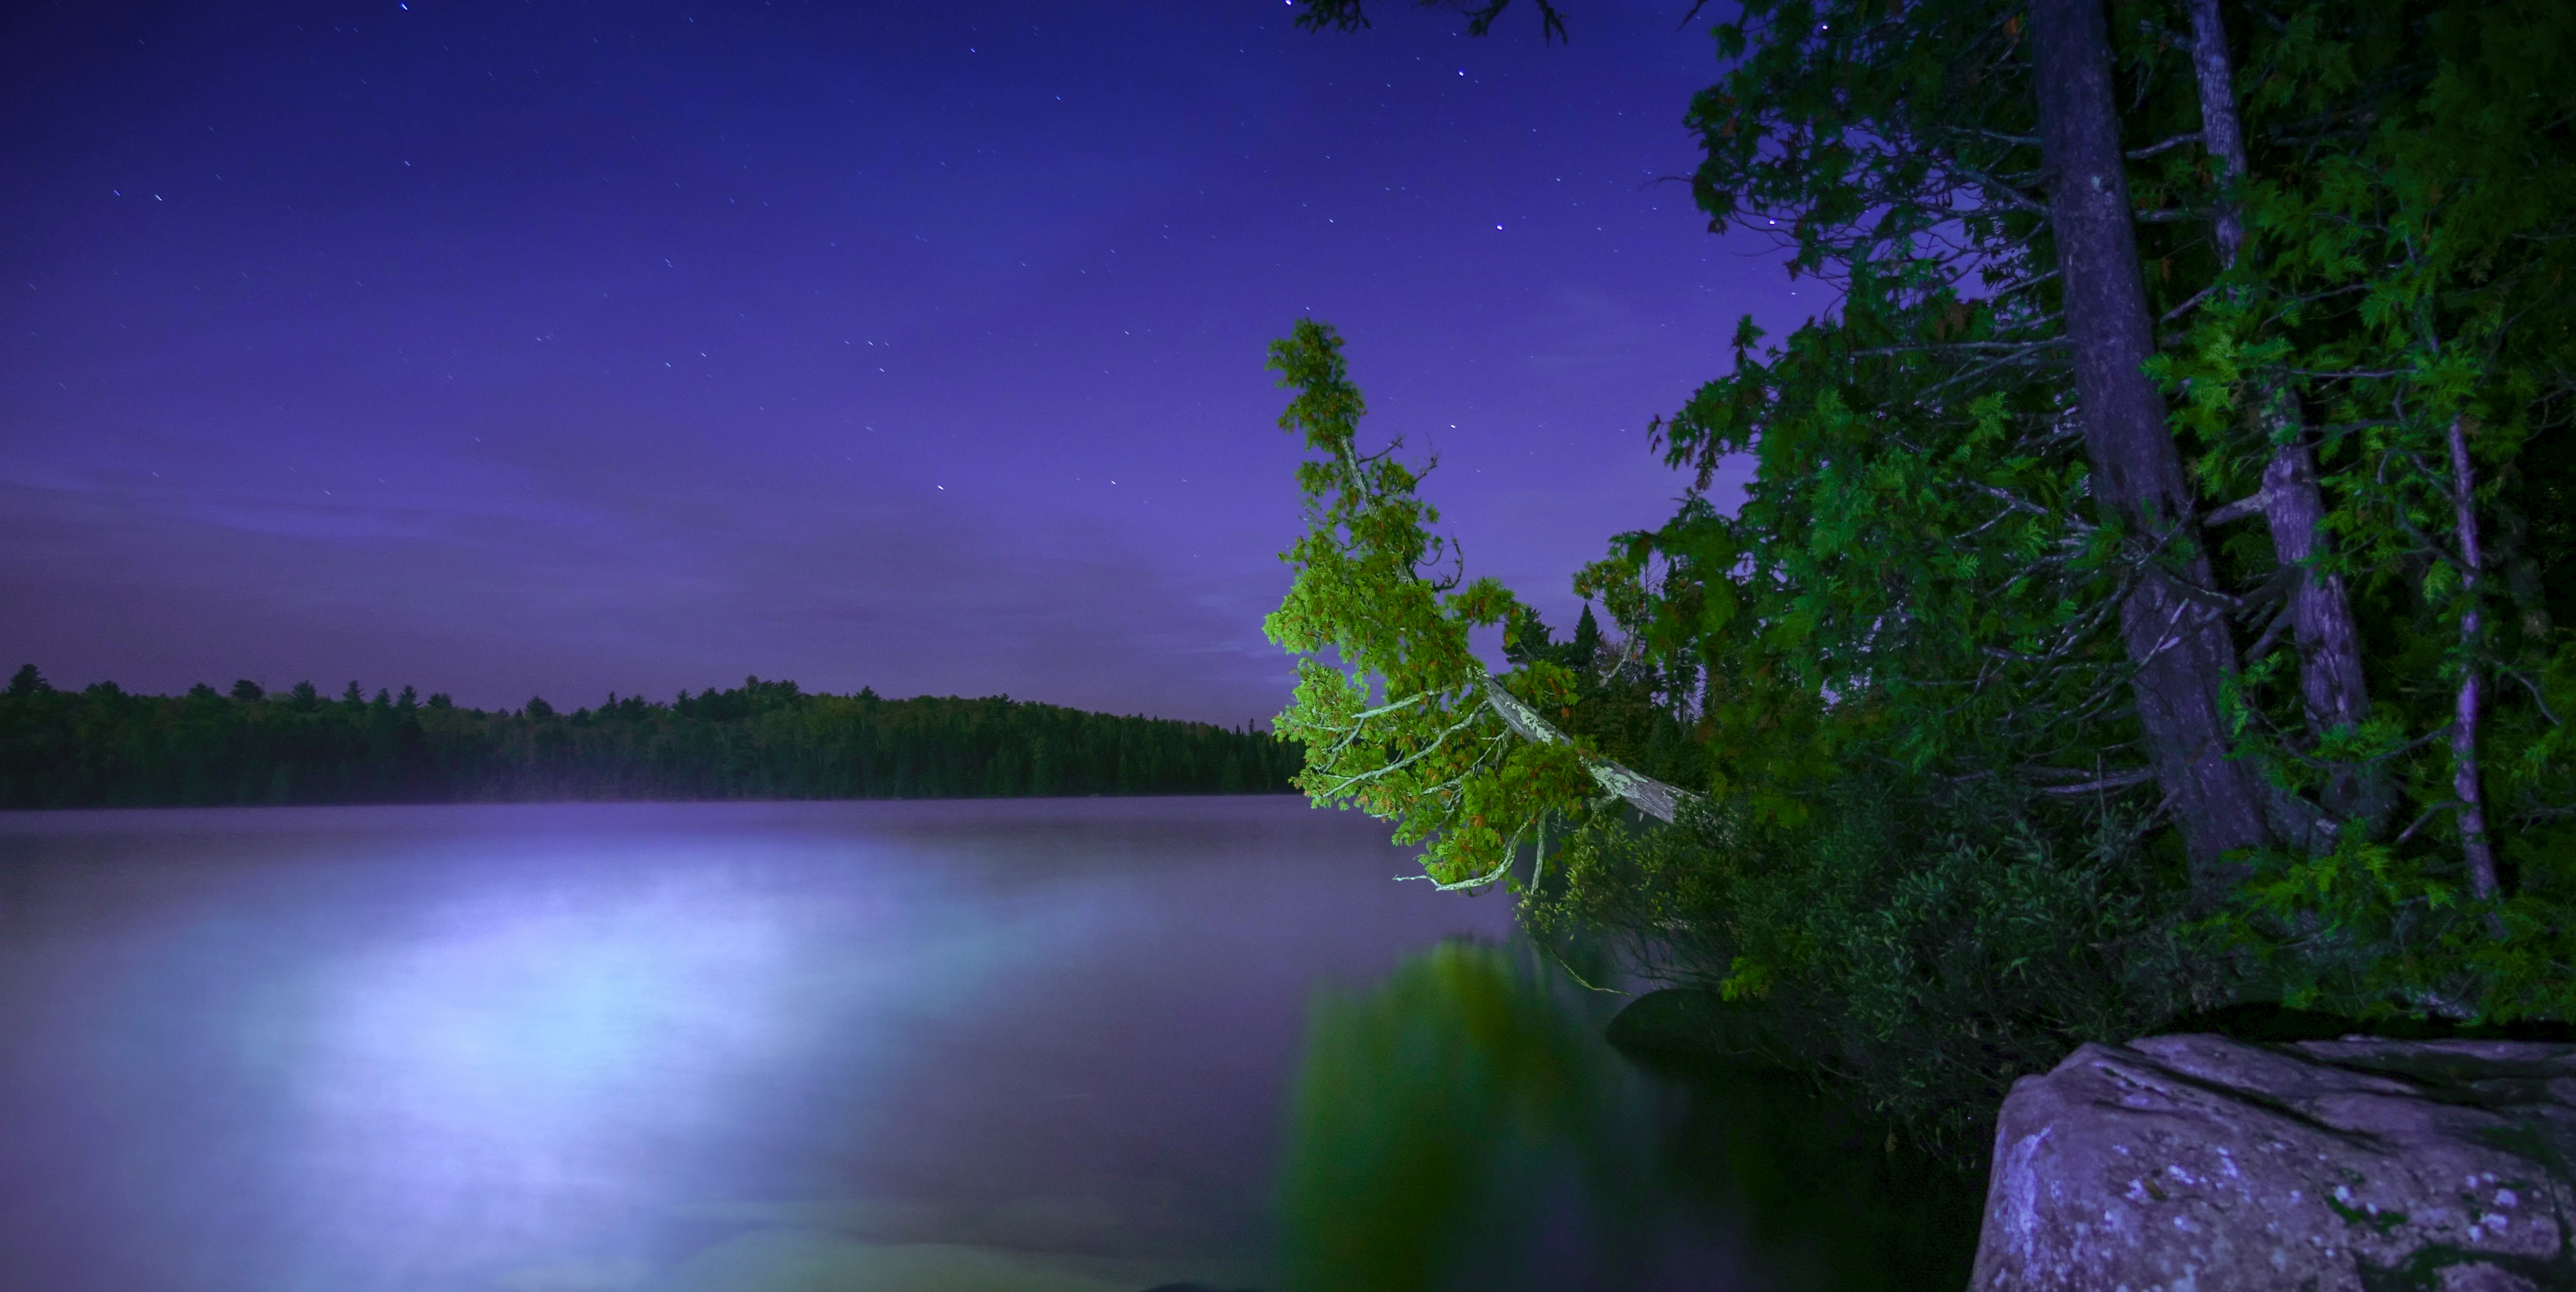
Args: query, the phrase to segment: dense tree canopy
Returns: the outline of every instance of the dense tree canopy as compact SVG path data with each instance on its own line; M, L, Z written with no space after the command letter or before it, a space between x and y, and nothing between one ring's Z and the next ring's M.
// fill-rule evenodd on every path
M55 691L30 664L0 694L0 807L39 807L597 799L878 798L1273 792L1284 789L1299 760L1295 747L1263 732L1176 721L1107 715L1000 698L838 696L804 693L793 682L756 680L659 703L632 696L562 714L539 696L515 712L460 709L438 694L422 702L411 687L366 698L355 682L332 702L306 682L279 696L243 680L227 696L202 683L182 697L134 696L107 682L76 692Z
M1567 837L1540 922L1624 935L1643 964L1791 1008L1825 1065L1860 1078L1891 1105L1934 1116L2083 1040L2253 998L2364 1014L2563 1019L2576 1009L2576 767L2560 719L2576 706L2565 446L2576 369L2576 18L2564 5L2433 0L1750 0L1713 30L1721 74L1688 108L1705 157L1693 182L1710 224L1774 237L1791 273L1829 281L1840 293L1831 313L1772 343L1746 321L1731 366L1656 428L1668 460L1695 484L1673 519L1621 537L1576 588L1609 612L1619 639L1570 652L1519 609L1504 588L1461 582L1441 589L1427 531L1383 544L1380 564L1333 565L1370 532L1328 508L1290 558L1301 577L1279 636L1293 650L1340 649L1280 725L1310 746L1303 786L1319 798L1356 797L1352 778L1420 732L1361 750L1353 715L1420 704L1463 667L1414 646L1444 614L1441 651L1464 655L1464 628L1512 625L1520 665L1498 683L1572 731L1574 760L1619 760L1673 780L1680 820L1645 834L1613 827L1566 756L1486 723L1478 755L1497 771L1470 819L1594 826ZM1340 371L1284 361L1293 412L1319 451L1306 470L1313 499L1335 461L1368 462L1375 515L1410 515L1412 478L1394 459L1316 443L1297 410ZM1382 789L1369 808L1422 832L1449 781ZM1741 505L1709 496L1724 462L1750 458ZM1335 343L1312 323L1282 345L1319 354ZM1310 6L1316 26L1346 25L1356 6ZM1330 569L1332 606L1298 599Z

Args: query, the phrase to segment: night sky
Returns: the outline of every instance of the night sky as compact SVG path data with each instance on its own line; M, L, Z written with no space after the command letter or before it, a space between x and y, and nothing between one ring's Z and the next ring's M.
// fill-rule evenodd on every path
M1362 431L1440 453L1427 489L1464 540L1470 573L1502 576L1562 625L1576 610L1567 580L1613 532L1661 521L1684 482L1656 463L1644 427L1721 369L1734 318L1749 311L1774 328L1806 312L1767 244L1709 235L1682 182L1697 156L1680 123L1690 94L1718 75L1707 15L1680 31L1681 0L1579 0L1569 45L1545 47L1526 5L1474 40L1456 15L1380 0L1367 33L1297 32L1286 4L463 3L119 6L74 0L0 17L0 669L33 660L55 684L172 692L197 681L417 687L489 707L543 695L561 707L785 676L812 690L988 695L1236 723L1279 710L1291 670L1258 626L1285 586L1296 503L1265 345L1309 312L1339 326L1374 414Z

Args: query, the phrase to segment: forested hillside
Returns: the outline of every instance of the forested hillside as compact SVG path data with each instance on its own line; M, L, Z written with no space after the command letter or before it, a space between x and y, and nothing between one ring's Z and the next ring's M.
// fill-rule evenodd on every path
M444 696L378 690L370 700L354 681L336 701L306 683L276 695L243 681L227 695L203 684L178 697L132 695L107 682L75 692L53 689L30 664L0 694L0 807L38 807L650 799L948 797L1283 792L1300 764L1297 748L1258 731L1135 716L1116 716L999 698L841 696L803 693L794 682L757 680L660 704L631 696L564 714L537 698L516 712L458 708Z

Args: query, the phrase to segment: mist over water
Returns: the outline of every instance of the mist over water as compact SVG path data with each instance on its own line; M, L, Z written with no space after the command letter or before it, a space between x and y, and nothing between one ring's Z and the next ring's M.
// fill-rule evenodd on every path
M1673 1173L1676 1090L1630 1067L1598 1039L1613 999L1574 991L1511 942L1510 905L1389 882L1411 867L1374 822L1283 798L181 810L0 816L0 1262L12 1285L72 1292L633 1292L1018 1289L1115 1292L1186 1280L1209 1286L1806 1287L1740 1223L1741 1205ZM1420 1235L1428 1257L1386 1265L1390 1224Z

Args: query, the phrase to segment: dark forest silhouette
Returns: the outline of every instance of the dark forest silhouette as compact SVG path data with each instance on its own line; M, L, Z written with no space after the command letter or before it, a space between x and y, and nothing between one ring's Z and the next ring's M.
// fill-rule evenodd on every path
M53 689L30 664L0 694L0 808L651 799L876 798L1285 792L1301 761L1298 748L1263 732L993 698L841 696L802 692L794 682L747 678L740 688L682 694L670 704L627 697L564 714L537 697L518 711L457 708L443 695L379 689L370 700L355 681L335 701L306 682L279 694L239 681L228 695L202 683L181 697L131 695L110 681L75 692Z

